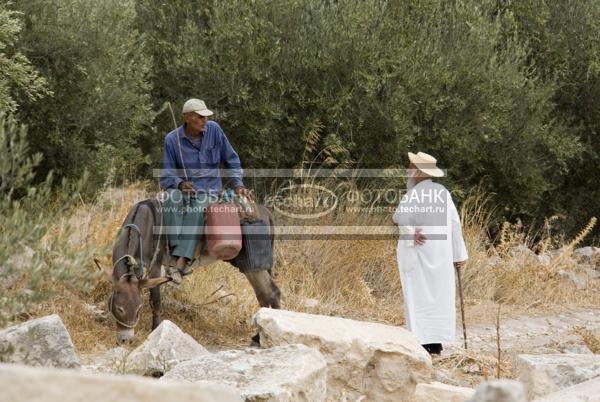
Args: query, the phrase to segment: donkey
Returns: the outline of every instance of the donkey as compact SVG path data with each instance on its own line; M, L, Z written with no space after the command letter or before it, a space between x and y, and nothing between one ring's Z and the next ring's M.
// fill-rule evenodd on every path
M99 261L95 259L97 267L105 272L108 280L113 286L108 302L109 311L116 320L117 341L121 343L131 340L138 322L141 308L143 303L141 295L143 288L150 288L149 300L152 311L152 330L160 324L160 307L161 301L160 286L172 279L161 275L161 265L168 265L167 235L161 233L155 234L155 227L161 227L163 222L163 212L157 199L146 199L134 205L129 212L123 224L118 238L113 248L112 256L113 270L108 270L102 267ZM243 272L253 288L260 307L280 308L280 290L273 279L271 269L254 272ZM215 261L202 247L206 243L198 241L196 245L194 266L205 266ZM259 218L269 223L272 246L274 238L274 222L272 214L265 206L258 205ZM141 272L141 261L145 262L143 269L148 272Z

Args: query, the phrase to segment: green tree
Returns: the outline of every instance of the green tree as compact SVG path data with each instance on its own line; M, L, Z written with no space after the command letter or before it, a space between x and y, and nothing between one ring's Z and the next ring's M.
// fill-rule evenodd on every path
M573 232L586 223L591 215L600 216L600 188L597 184L600 179L600 140L600 110L597 106L597 100L600 96L600 3L596 0L564 0L558 1L536 0L512 1L498 1L497 10L506 15L504 27L507 36L515 35L528 46L530 58L542 82L551 82L555 88L552 98L555 107L551 115L555 120L565 122L569 132L574 132L582 148L580 153L575 153L566 166L565 172L558 180L557 190L544 200L543 210L546 215L561 212L569 216L566 229ZM600 239L600 228L595 228L594 236Z
M143 146L147 141L149 122L152 118L148 95L149 89L146 79L149 65L141 50L141 40L131 24L136 14L130 1L110 0L92 2L81 0L17 0L12 6L21 13L25 26L18 45L46 79L53 94L53 98L36 104L25 102L18 117L28 123L31 148L44 154L41 169L54 169L59 176L80 177L86 167L94 173L91 179L93 183L102 182L111 169L128 178L136 177L140 169L148 166Z
M0 112L0 212L0 256L0 326L15 320L20 314L27 313L31 306L51 296L55 285L59 284L64 287L74 289L84 289L88 287L94 274L92 270L81 269L91 258L94 250L89 245L73 244L65 236L56 234L56 225L75 201L80 199L79 192L85 182L85 175L79 182L69 182L65 180L59 183L54 183L52 173L48 174L44 180L37 184L34 183L34 169L41 157L38 153L32 158L27 153L28 147L27 129L15 121L12 116ZM55 231L51 243L45 238L50 231ZM68 235L70 231L68 226L61 232Z
M152 72L153 98L157 106L170 99L180 106L185 97L200 96L218 111L216 118L223 125L242 156L243 164L258 167L291 167L300 160L305 142L302 137L317 120L323 123L323 137L340 141L362 167L381 167L405 164L407 150L425 150L437 155L443 167L450 167L449 185L456 190L467 190L484 179L488 190L497 194L497 200L511 215L532 218L539 213L548 194L558 188L570 160L580 153L580 144L572 128L554 114L555 82L542 79L531 60L530 50L515 31L510 36L504 28L512 16L498 10L497 1L399 1L369 0L358 2L303 0L197 2L173 1L159 5L149 0L136 0L136 27L146 37L147 51L153 61ZM167 132L173 127L167 114L157 120L158 131Z
M0 109L9 112L15 112L18 107L16 99L23 97L27 97L30 101L34 101L42 97L48 93L45 80L39 74L31 64L27 57L17 50L15 45L22 27L18 18L19 14L8 9L6 4L2 3L0 6Z

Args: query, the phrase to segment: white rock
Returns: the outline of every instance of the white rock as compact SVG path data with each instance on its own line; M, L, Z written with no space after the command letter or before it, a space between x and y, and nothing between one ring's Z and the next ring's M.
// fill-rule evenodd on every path
M552 257L550 255L546 254L541 254L543 255L536 255L536 258L539 264L546 266L550 264L551 262Z
M243 400L236 391L223 385L211 384L190 384L165 381L158 381L137 376L118 376L103 374L92 374L79 371L50 368L36 368L17 365L0 364L0 401L21 402L153 402L175 401L196 402L239 402Z
M31 320L21 324L10 327L0 331L0 351L6 351L1 361L12 363L18 363L35 366L48 366L68 368L80 367L74 348L71 337L59 316L54 314L49 316Z
M460 381L455 378L452 372L453 368L447 369L437 367L434 372L433 377L434 382L442 383L448 385L459 387L463 385Z
M290 345L268 349L254 349L225 351L197 358L180 364L170 371L160 379L196 382L211 381L221 383L236 388L247 401L276 402L311 401L325 401L327 389L327 368L325 359L317 350L301 345Z
M581 290L587 289L587 278L583 277L572 271L558 270L558 274L560 278L576 287Z
M519 245L512 247L509 252L511 256L517 258L522 258L533 259L537 256L536 255L533 251L524 245Z
M475 394L466 402L526 402L524 389L522 384L516 381L510 380L492 380L482 384L477 388Z
M104 353L97 355L80 356L80 360L82 364L81 370L92 373L102 373L123 374L126 370L126 361L130 351L123 347L118 347L105 351Z
M591 269L587 268L589 269L585 269L585 274L590 277L589 278L594 280L599 279L600 279L600 272L599 270Z
M596 378L564 389L535 400L535 402L600 402L600 377L596 377Z
M100 322L104 322L105 321L107 317L107 313L103 310L97 306L93 304L84 303L83 307L86 312L87 313L96 321Z
M303 306L310 309L317 307L320 303L319 300L311 298L310 298L303 300Z
M553 257L557 257L565 253L566 249L565 247L560 247L562 248L550 250L548 253Z
M475 391L474 389L449 385L438 382L434 382L430 384L424 384L422 383L417 385L416 389L414 402L463 402L474 395Z
M300 343L319 349L327 361L328 369L328 399L339 400L345 392L349 400L364 397L368 400L387 401L407 400L413 396L417 383L430 381L432 373L431 356L421 347L417 337L402 328L375 323L363 322L341 318L262 308L254 317L253 322L259 329L261 346L266 347Z
M596 255L600 253L600 248L593 247L589 246L585 247L579 248L573 251L573 256L577 258L582 261L593 261Z
M566 345L562 348L561 352L565 353L576 354L593 354L593 352L585 345L577 344L573 344L575 345Z
M160 376L181 362L210 353L205 348L198 343L189 335L185 333L176 325L168 320L164 320L148 337L146 341L132 352L127 359L126 372L144 375Z
M531 399L583 382L600 375L600 355L578 354L553 354L549 355L519 355L517 358L517 368L519 375L519 380L524 382L528 398Z

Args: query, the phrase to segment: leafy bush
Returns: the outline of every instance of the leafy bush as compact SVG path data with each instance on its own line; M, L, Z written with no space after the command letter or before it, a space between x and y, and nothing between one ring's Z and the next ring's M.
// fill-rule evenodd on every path
M79 178L86 168L95 173L91 177L92 184L101 185L109 168L105 150L110 145L110 162L118 172L126 168L134 171L133 179L148 162L142 149L151 117L146 79L149 64L141 52L139 35L130 27L135 13L131 3L114 0L95 2L80 0L20 0L13 5L21 12L25 27L18 44L47 81L54 96L38 103L23 102L19 118L28 124L32 148L44 154L43 171L52 168L61 177Z
M560 174L549 177L558 185L557 190L540 205L546 216L559 212L568 214L570 218L564 227L570 234L575 234L580 226L584 225L591 215L600 216L600 188L597 184L600 179L598 164L600 157L600 142L597 137L600 130L600 110L597 106L597 101L600 96L600 2L593 0L565 0L548 2L541 0L526 0L515 2L499 1L500 7L507 15L504 25L508 35L516 34L530 49L530 58L542 81L554 83L555 89L551 97L555 106L551 115L554 120L564 122L570 132L574 132L583 148L571 158ZM600 227L596 226L592 236L600 240ZM571 152L568 147L564 152Z
M235 144L245 165L260 167L292 167L302 158L304 134L318 120L324 124L323 137L340 140L362 167L404 166L407 150L424 150L437 156L442 166L449 168L451 188L462 194L483 180L486 190L497 193L497 200L513 216L536 216L547 194L559 187L569 161L582 151L573 129L554 117L555 82L540 79L527 46L516 33L507 33L509 12L497 12L496 1L404 2L373 0L358 2L333 2L317 0L198 2L173 1L159 5L149 0L138 0L136 25L146 38L147 52L153 61L152 87L156 105L171 99L180 105L186 97L199 96L217 110L217 117ZM164 133L171 128L170 118L165 115L157 122Z
M85 174L77 184L71 184L65 180L58 184L53 184L53 174L49 174L45 181L35 186L31 185L34 178L33 169L40 160L39 154L30 159L26 154L28 146L25 128L17 124L12 117L0 112L0 173L2 177L2 184L0 194L0 225L3 229L0 233L0 288L0 325L4 325L6 321L12 321L20 315L28 313L33 304L52 295L59 286L78 289L87 287L94 272L83 269L85 263L91 260L93 245L73 244L68 241L69 229L59 222L61 217L79 197L78 193L86 178ZM54 232L52 242L47 237L49 232ZM20 193L18 199L13 196ZM61 227L60 232L55 229Z
M160 165L163 136L174 127L164 102L172 102L177 115L184 100L195 95L207 101L247 167L283 168L296 166L303 154L306 135L318 122L323 124L320 148L339 143L360 167L404 166L407 150L432 152L449 172L447 183L459 199L480 182L488 193L494 193L499 213L513 220L519 218L527 224L558 213L572 214L571 234L593 214L600 215L597 162L600 157L600 115L595 103L600 91L600 5L596 0L524 1L489 0L431 1L368 0L357 2L321 0L225 1L204 0L159 2L142 0L88 2L83 0L18 0L0 8L0 58L10 62L0 63L0 99L28 125L32 153L43 152L40 170L54 169L59 177L78 177L86 167L95 173L91 178L94 189L108 177L119 179L150 178L150 164ZM397 180L384 185L401 186Z
M47 93L46 82L38 73L27 58L20 52L15 49L15 44L22 27L18 19L18 13L11 11L6 8L6 3L0 4L0 110L15 112L18 106L15 98L26 97L30 100L35 100Z

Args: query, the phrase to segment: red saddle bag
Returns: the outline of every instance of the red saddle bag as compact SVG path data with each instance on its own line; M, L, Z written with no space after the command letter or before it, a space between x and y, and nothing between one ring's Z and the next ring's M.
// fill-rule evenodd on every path
M207 207L205 215L205 237L207 244L207 249L210 255L220 260L227 260L235 258L242 248L242 235L240 226L239 207L234 203L224 203L212 203Z

